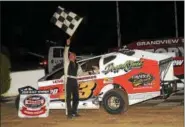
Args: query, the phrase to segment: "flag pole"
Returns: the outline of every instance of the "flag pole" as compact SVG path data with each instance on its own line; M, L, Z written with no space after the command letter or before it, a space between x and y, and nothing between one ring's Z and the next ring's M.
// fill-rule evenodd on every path
M119 10L119 4L117 0L116 2L116 10L117 14L116 12L117 20L117 30L118 44L119 49L121 46L121 38L120 27L120 23Z
M175 22L175 31L176 39L178 36L178 25L177 12L177 8L176 1L174 1L174 8Z

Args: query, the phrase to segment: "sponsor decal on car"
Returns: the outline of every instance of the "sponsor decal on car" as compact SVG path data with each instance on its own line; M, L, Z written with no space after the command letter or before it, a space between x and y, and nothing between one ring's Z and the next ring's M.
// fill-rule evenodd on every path
M120 69L121 70L125 70L123 71L127 72L133 69L137 68L141 68L143 64L143 61L139 60L140 61L135 61L129 60L124 63L125 64L114 65L114 63L112 63L108 64L105 68L106 69L101 72L105 74L105 75L109 73L109 72L118 73Z
M86 77L82 77L78 78L78 81L88 80L92 79L96 79L96 76L90 76Z
M63 83L63 80L59 79L57 80L53 80L54 85L55 84L59 83Z
M63 85L59 83L59 84L48 86L44 86L39 88L39 90L49 90L50 92L50 98L59 98L60 94L64 91L64 89Z
M137 87L150 86L153 84L151 83L154 79L154 77L150 74L143 73L139 73L139 74L134 75L128 80L132 83L133 87Z

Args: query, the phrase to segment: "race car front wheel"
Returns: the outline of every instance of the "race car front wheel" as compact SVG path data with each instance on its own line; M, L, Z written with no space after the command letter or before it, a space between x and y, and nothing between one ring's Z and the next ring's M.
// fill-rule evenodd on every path
M123 90L119 89L115 89L111 90L104 95L103 100L103 106L106 111L111 114L119 114L127 111L128 107L128 99L127 95Z

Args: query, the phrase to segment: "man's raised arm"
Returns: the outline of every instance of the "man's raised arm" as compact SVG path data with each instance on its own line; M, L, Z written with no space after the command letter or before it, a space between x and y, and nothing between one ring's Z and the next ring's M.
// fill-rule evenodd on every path
M69 63L69 60L68 55L70 43L70 39L68 39L65 46L64 51L64 55L63 53L64 58L64 62Z
M64 75L67 75L68 66L70 61L69 60L68 55L70 43L70 39L68 39L65 46L63 55L64 59L63 58L64 63L63 61L64 65Z

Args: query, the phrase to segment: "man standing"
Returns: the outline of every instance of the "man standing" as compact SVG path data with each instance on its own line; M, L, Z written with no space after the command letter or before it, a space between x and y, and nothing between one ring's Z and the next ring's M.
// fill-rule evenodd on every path
M77 113L77 109L79 101L79 94L78 89L79 89L77 81L77 76L81 74L82 73L82 69L81 68L76 62L76 54L71 52L69 54L69 47L71 42L69 38L66 43L66 45L64 51L64 73L65 77L66 91L66 96L67 112L67 117L70 118L75 117L80 115ZM71 98L73 98L72 108L71 106Z

